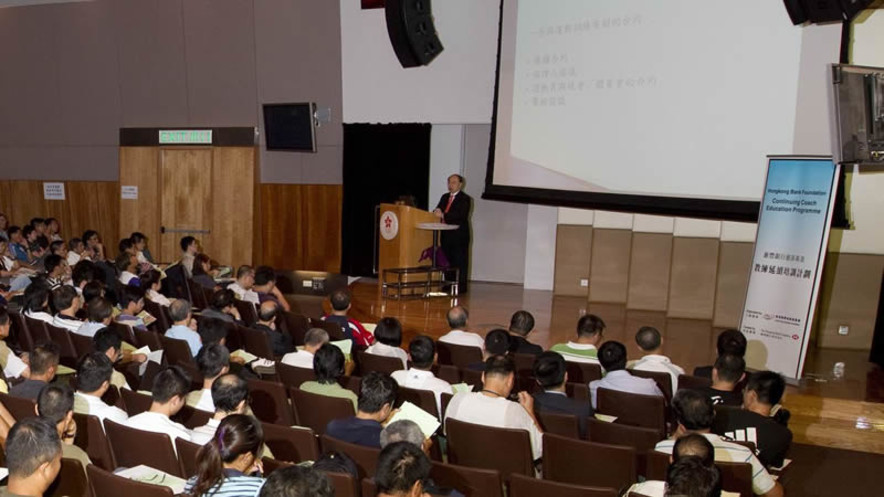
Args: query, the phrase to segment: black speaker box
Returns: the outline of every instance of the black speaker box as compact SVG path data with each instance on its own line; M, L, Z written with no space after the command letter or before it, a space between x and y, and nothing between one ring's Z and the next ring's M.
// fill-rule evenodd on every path
M386 0L385 9L387 28L392 46L402 66L406 68L427 65L445 49L439 39L434 24L430 0Z
M783 0L793 24L801 24L808 21L812 23L839 22L852 19L862 10L868 7L874 0Z

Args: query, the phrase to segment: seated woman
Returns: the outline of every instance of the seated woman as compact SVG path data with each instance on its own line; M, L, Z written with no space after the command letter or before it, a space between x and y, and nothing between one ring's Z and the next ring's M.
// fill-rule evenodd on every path
M161 273L155 269L151 269L141 276L141 287L145 290L147 299L155 303L165 307L169 307L173 300L160 293L161 283Z
M197 474L187 481L184 493L196 497L221 495L243 497L253 497L258 495L263 484L261 454L264 441L261 423L251 416L240 414L230 414L220 422L213 438L200 449L197 454L198 468Z
M375 343L366 349L366 353L382 356L398 358L402 360L403 369L407 369L408 354L400 347L402 343L402 328L400 322L395 318L389 317L385 317L378 322L374 333Z
M106 255L105 250L98 232L93 230L86 230L83 235L82 240L90 254L93 261L106 261Z
M194 261L192 275L193 273L193 281L201 286L210 290L216 290L220 288L211 275L211 264L210 259L207 255L200 253L195 256Z

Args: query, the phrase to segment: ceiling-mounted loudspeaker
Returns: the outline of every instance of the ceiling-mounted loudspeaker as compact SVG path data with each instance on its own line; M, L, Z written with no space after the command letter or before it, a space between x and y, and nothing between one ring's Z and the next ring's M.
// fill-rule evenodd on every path
M872 4L874 0L784 0L785 6L792 22L797 25L807 22L816 23L837 22L853 19L858 13Z
M386 0L385 9L387 29L393 49L402 66L406 68L427 65L445 49L439 39L434 24L430 0Z

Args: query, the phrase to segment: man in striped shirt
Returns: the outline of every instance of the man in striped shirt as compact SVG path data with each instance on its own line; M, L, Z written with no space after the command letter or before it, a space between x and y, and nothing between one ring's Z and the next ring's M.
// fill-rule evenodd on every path
M769 497L780 497L784 495L782 486L773 479L751 450L745 446L730 442L717 435L710 433L715 413L711 399L696 391L683 389L677 392L673 398L672 403L673 414L678 426L670 439L659 442L655 447L657 451L672 454L676 442L681 436L692 433L697 433L707 438L714 448L714 461L728 462L747 463L752 466L752 485L754 494Z
M577 340L554 345L550 350L559 353L569 362L575 362L599 364L598 355L598 346L602 340L604 330L606 326L603 320L598 316L591 314L587 314L580 318L577 327Z

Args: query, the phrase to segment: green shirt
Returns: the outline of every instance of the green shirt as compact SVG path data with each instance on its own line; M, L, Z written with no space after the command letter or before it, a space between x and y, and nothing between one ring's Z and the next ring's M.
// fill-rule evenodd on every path
M308 381L300 385L300 390L311 393L332 397L343 398L351 400L354 407L354 411L358 409L358 398L356 394L336 383L323 384L316 381Z
M594 346L590 344L581 344L573 342L555 344L550 350L561 354L567 361L571 361L589 363L599 363L598 358L598 349Z

